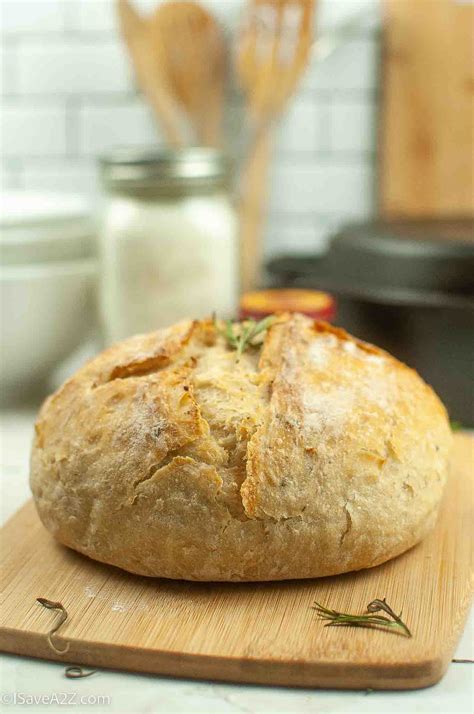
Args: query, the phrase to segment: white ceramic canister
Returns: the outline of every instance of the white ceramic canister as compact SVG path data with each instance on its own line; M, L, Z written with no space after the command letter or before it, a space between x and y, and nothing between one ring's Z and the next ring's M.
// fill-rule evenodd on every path
M100 305L104 342L108 344L133 334L155 330L186 318L203 318L214 313L223 318L235 316L238 302L238 255L237 220L229 192L229 163L221 152L209 148L191 148L177 151L163 150L116 150L101 159L102 175L107 194L100 237L101 270Z
M1 195L0 208L0 398L2 402L21 399L41 386L54 368L87 340L95 326L95 284L97 265L95 254L95 231L87 205L82 197L77 195L23 192L5 193Z

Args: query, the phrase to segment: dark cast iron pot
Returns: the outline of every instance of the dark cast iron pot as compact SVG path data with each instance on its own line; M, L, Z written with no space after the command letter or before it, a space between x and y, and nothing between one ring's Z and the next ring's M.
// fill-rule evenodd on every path
M358 337L378 345L416 369L437 392L449 410L450 418L470 427L474 426L474 246L471 220L431 221L376 222L349 226L335 236L326 255L322 257L304 257L284 256L273 260L267 265L268 283L274 287L300 287L324 290L333 294L337 301L337 323Z

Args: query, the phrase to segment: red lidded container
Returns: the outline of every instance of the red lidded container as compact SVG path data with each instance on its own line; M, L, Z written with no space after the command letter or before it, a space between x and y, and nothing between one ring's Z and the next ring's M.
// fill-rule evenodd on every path
M239 316L241 320L251 318L260 320L269 315L280 312L299 312L317 320L332 321L336 313L336 304L334 298L327 293L318 291L303 289L269 289L244 293L241 298Z

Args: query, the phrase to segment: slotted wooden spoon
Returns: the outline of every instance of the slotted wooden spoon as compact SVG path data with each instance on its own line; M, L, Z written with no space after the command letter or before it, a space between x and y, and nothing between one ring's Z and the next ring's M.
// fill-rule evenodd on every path
M157 54L157 61L162 62L174 94L188 114L200 144L218 146L221 142L224 85L226 73L226 52L224 36L220 26L211 14L195 2L187 1L171 1L160 4L150 18L150 32L153 38L153 46L162 50Z
M184 142L181 130L182 121L179 108L173 96L172 89L165 72L163 59L157 61L157 57L162 54L161 45L155 43L150 31L150 24L148 19L142 17L128 0L117 0L117 9L121 31L130 53L137 81L151 108L154 116L163 131L168 142L174 147L181 147Z
M246 95L249 141L240 181L241 274L243 291L257 287L260 277L262 254L262 233L267 195L267 177L271 151L271 135L273 126L287 106L289 100L296 89L309 60L313 41L313 28L315 0L249 0L238 42L236 67L240 84Z

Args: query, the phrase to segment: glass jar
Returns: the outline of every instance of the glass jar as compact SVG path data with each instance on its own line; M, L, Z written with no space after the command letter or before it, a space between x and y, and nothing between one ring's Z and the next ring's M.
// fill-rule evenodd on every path
M104 340L107 344L133 334L157 329L186 318L203 318L214 313L223 318L234 317L237 311L238 293L238 260L237 219L229 195L229 164L223 154L209 147L178 150L116 150L101 159L103 181L108 193L100 237L101 271L100 308Z

